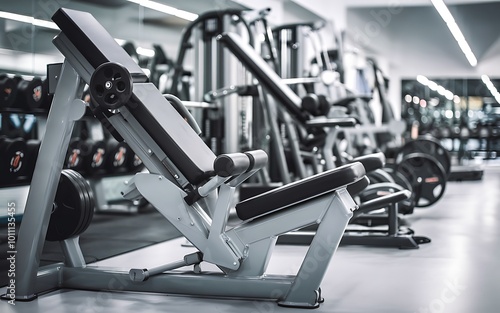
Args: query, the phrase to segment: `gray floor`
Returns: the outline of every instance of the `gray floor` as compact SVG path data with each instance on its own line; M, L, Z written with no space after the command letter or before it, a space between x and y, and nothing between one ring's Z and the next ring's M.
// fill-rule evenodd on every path
M325 302L316 312L327 312L352 313L357 312L404 313L437 312L470 313L500 313L500 167L491 166L486 169L483 181L448 183L444 198L433 207L419 210L408 219L417 235L424 235L433 239L430 244L423 245L417 250L403 250L352 246L340 248L334 257L322 285ZM16 302L15 306L0 301L0 312L73 312L77 313L96 312L217 312L250 312L254 313L289 312L301 312L306 310L281 308L272 302L266 302L196 298L150 294L61 290L44 295L29 303ZM187 253L190 248L181 247L182 239L176 239L127 254L99 262L103 266L121 266L148 267L169 261L177 253ZM270 265L271 273L292 273L298 268L306 248L297 246L278 246Z

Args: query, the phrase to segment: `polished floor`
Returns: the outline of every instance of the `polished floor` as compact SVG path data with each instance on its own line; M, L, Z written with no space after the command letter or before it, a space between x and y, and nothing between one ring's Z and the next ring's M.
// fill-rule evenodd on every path
M418 313L422 312L477 313L500 313L500 166L486 166L483 181L455 182L448 183L445 195L435 206L418 210L408 220L416 234L430 237L433 241L415 250L404 250L355 246L342 246L335 255L323 281L322 289L325 302L313 312L364 313ZM217 312L261 313L282 312L301 312L306 310L279 307L273 302L266 302L186 297L167 295L115 292L98 292L67 290L61 290L46 294L31 302L18 302L13 306L4 301L0 302L0 312L52 313L65 312L83 313L90 312L202 312L206 313ZM108 266L147 267L170 261L188 252L191 248L182 247L183 239L176 239L101 261L97 265ZM269 267L271 273L293 273L298 267L306 250L302 246L278 246Z

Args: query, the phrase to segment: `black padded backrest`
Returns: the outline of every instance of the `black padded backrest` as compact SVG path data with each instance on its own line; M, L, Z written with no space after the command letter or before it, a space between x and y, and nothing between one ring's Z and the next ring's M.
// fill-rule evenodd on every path
M207 178L213 176L215 155L205 143L175 109L164 97L152 83L135 83L134 87L140 88L141 92L134 93L136 103L130 103L128 107L130 111L136 119L173 163L192 184L199 184Z
M245 42L237 35L233 33L225 33L218 38L255 77L266 90L279 102L284 106L290 115L301 123L305 123L308 119L307 115L300 110L301 102L301 98L287 85L283 83L281 78L251 46Z
M121 64L127 68L135 82L143 82L147 81L147 77L141 69L138 64L134 62L126 52L113 38L99 22L89 13L64 8L60 8L53 14L52 19L71 42L93 67L95 68L104 63L112 61Z
M213 163L216 157L210 149L182 117L164 97L152 83L143 83L148 79L139 67L125 51L115 41L91 14L67 9L60 9L53 15L53 20L57 23L61 30L71 42L92 66L96 67L107 62L115 62L124 65L135 78L132 100L126 105L135 118L174 164L188 180L192 184L200 183L213 173Z

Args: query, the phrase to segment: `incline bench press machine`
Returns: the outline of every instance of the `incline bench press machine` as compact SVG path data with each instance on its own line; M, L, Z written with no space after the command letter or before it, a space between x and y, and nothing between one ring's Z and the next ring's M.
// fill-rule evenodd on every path
M267 163L267 156L262 150L230 154L216 157L169 101L156 88L126 53L90 14L67 9L59 9L52 18L62 31L53 41L65 58L55 92L35 170L18 239L17 271L24 274L16 281L16 300L32 300L40 293L60 288L95 290L113 290L111 281L129 281L125 288L121 286L120 291L154 292L202 296L273 300L283 306L317 308L322 299L319 287L330 261L357 206L347 190L348 185L363 189L368 184L362 163L354 163L307 178L246 200L236 205L236 212L241 222L229 228L227 221L231 202L236 187ZM182 257L180 261L147 270L94 267L86 264L79 246L77 236L61 241L66 263L39 268L39 262L65 153L75 121L84 114L85 104L80 100L85 82L94 90L92 109L97 118L119 139L123 138L141 159L150 173L137 173L124 189L123 194L126 199L144 198L161 212L199 251ZM266 275L266 268L279 235L313 224L318 224L317 232L296 275ZM220 272L203 272L198 265L203 261L215 264ZM188 265L194 266L192 271L171 271ZM317 266L313 273L307 265L312 262Z

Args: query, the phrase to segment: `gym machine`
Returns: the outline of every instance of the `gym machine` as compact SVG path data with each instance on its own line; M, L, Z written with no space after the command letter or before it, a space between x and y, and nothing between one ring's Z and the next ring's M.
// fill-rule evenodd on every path
M322 301L320 283L340 241L347 224L357 206L347 190L350 185L362 190L367 185L365 170L361 163L355 163L318 174L246 200L237 204L236 209L240 222L228 228L227 219L235 188L265 165L268 156L262 151L215 155L193 129L170 101L165 98L148 79L138 66L89 13L60 8L52 18L62 32L52 41L65 57L47 122L46 133L41 145L23 220L18 237L17 271L24 274L16 281L16 300L33 300L39 293L60 288L95 290L112 290L111 280L130 281L127 285L120 284L120 291L153 292L202 296L273 300L283 307L317 308ZM75 121L83 116L86 107L81 99L84 83L89 84L93 100L91 106L94 113L115 138L125 141L143 161L150 173L137 173L122 192L126 199L144 198L160 211L199 251L185 256L180 261L150 269L129 269L95 267L85 264L78 242L78 237L60 238L65 256L65 263L39 268L40 257L66 150ZM287 232L318 223L318 228L305 256L303 263L296 275L265 275L267 265L278 236ZM204 272L199 266L203 261L214 264L221 270L217 272ZM182 272L171 270L193 265L193 269ZM307 265L311 261L317 265L312 273Z
M355 120L348 118L327 119L323 118L313 118L305 111L301 109L302 100L287 86L271 68L257 53L254 49L240 39L236 34L227 33L217 37L243 64L255 77L266 91L271 94L293 119L295 123L306 128L315 128L323 129L326 133L326 137L323 142L324 158L328 157L327 151L331 151L335 143L336 132L339 127L351 127L355 125ZM387 184L383 186L372 186L373 190L377 188L384 188L383 192L388 196L379 199L371 198L367 200L376 202L366 202L363 213L389 206L391 228L388 234L384 234L384 239L368 240L366 244L370 244L411 248L417 248L419 243L430 242L426 237L413 238L401 234L401 238L397 238L393 241L385 238L394 237L393 229L398 228L397 221L397 203L409 199L411 195L406 192L405 187L411 187L410 183L397 186L395 180L381 181ZM352 161L362 162L368 172L379 169L384 165L385 161L383 154L378 154L357 158ZM424 155L413 155L407 157L413 161L424 159ZM444 182L441 178L431 184L429 180L426 186L432 188L437 183ZM419 189L412 189L421 197L425 194ZM421 164L417 162L401 162L408 167L416 163ZM416 181L423 177L412 174ZM362 242L355 239L350 242ZM287 243L292 241L282 240ZM390 187L387 183L393 183Z

